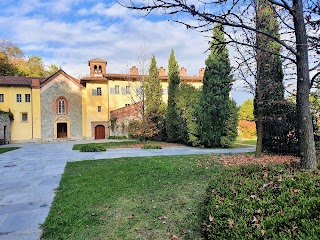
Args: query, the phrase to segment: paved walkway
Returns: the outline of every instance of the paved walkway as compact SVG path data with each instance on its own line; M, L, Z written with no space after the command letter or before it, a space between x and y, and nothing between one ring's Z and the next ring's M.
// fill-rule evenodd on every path
M123 149L109 149L105 152L89 153L83 153L71 150L74 143L80 143L72 141L64 142L14 144L8 146L22 146L20 149L0 154L0 240L35 240L40 238L41 232L39 225L43 223L48 214L52 202L55 195L55 190L58 186L67 161L92 160L106 158L112 158L142 156L173 155L201 154L218 153L239 153L243 152L254 151L254 148L229 149L202 149L186 147L178 147L155 150L131 149L127 148Z

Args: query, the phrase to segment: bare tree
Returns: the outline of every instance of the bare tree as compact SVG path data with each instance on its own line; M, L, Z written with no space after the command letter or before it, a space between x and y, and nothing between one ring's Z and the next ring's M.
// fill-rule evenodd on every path
M171 20L184 25L188 28L195 29L202 32L210 31L213 27L213 25L219 23L225 26L227 38L225 43L250 47L256 49L260 47L255 44L247 40L252 39L252 35L260 34L268 37L282 46L283 50L281 57L296 65L297 102L297 108L299 147L301 159L301 167L308 169L317 167L312 121L310 111L309 95L310 91L310 78L309 71L319 66L319 58L315 59L309 69L309 56L314 50L318 55L319 47L319 20L320 12L318 0L267 0L273 6L281 25L284 27L285 31L281 32L280 37L256 28L254 17L250 18L243 17L255 14L255 0L201 0L197 1L177 0L155 0L144 2L134 2L132 1L128 4L119 3L128 8L145 12L147 16L154 11L159 11L168 16Z

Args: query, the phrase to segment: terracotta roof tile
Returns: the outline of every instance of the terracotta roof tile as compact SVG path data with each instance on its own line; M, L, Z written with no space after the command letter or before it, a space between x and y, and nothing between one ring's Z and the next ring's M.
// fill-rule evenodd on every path
M8 85L25 86L30 86L31 88L32 83L32 79L39 79L41 83L42 82L46 79L40 78L36 78L21 76L0 76L0 85Z

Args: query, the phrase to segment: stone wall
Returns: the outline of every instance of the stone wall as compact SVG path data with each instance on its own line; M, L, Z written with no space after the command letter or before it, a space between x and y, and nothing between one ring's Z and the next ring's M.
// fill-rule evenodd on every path
M69 79L65 79L65 81L62 81L63 76L59 75L60 81L57 81L43 92L41 92L41 135L43 140L51 140L55 138L56 134L54 131L56 131L56 121L63 116L67 119L70 134L68 138L75 139L82 138L82 99L81 90L80 86L75 86L71 87L70 85L75 83L67 83L66 81L70 81ZM67 110L67 114L57 114L57 99L62 96L67 102L66 106Z
M110 136L128 136L128 126L131 121L139 118L140 117L141 103L139 102L140 103L133 104L129 106L115 110L110 112Z
M11 123L9 115L9 113L4 112L0 112L0 144L9 143L11 142Z

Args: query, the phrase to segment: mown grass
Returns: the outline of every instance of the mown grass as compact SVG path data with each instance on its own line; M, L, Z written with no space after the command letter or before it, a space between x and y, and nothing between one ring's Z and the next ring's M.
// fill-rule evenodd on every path
M68 163L64 173L49 215L42 227L43 231L42 239L153 239L170 239L175 235L184 239L201 239L201 227L199 221L199 210L207 187L213 176L219 173L223 167L217 164L206 155L193 155L191 156L170 156L125 158L110 160L87 161Z
M242 140L238 139L236 142L236 144L243 144L256 145L257 139L240 139Z
M297 171L293 168L283 165L270 165L268 166L256 165L246 166L229 168L218 175L216 175L207 192L207 198L203 218L205 222L206 234L206 239L307 239L319 239L320 233L320 171Z
M120 141L118 142L112 142L96 143L80 144L76 144L73 146L73 150L82 150L80 149L84 146L90 146L94 148L96 147L101 148L106 148L104 149L111 148L122 146L126 146L135 144L139 144L143 142L139 141Z
M21 148L19 147L1 147L0 150L0 154L10 151L11 151Z

